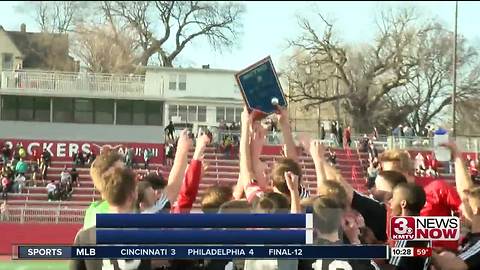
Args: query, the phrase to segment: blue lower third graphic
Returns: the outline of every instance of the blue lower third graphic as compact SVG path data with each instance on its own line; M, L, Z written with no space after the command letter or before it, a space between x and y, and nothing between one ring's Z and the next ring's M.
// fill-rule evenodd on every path
M18 246L18 259L96 259L107 258L130 259L141 258L164 259L178 259L197 258L222 259L239 258L262 259L278 258L319 259L383 259L388 258L388 247L380 245L354 246L330 246L308 245L270 245L266 246L248 245L182 245L138 246L117 245L115 246Z

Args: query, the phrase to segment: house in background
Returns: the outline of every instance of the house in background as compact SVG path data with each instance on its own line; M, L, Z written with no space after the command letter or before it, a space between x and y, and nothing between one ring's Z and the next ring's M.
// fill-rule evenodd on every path
M74 60L69 54L69 44L68 35L64 34L40 33L26 32L26 25L22 24L19 31L7 31L0 25L0 70L12 70L18 68L27 69L48 70L52 70L70 72L78 71L79 67L79 63Z

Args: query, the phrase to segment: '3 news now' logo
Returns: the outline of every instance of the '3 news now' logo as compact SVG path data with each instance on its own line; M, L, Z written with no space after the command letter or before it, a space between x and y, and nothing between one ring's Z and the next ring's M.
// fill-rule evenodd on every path
M449 217L419 217L406 216L402 217L392 217L390 227L390 236L392 240L458 240L460 236L460 221L458 217L451 216Z

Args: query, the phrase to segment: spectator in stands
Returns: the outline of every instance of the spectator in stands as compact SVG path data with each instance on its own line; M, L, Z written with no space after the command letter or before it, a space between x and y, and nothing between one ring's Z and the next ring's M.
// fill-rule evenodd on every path
M351 127L349 126L345 129L344 136L344 141L345 141L347 146L350 147L351 145L352 140L351 139Z
M373 162L374 159L378 159L378 151L375 146L373 142L374 141L369 141L368 153L369 155L369 162Z
M30 169L32 174L32 178L33 186L36 187L37 187L37 180L39 180L40 176L40 168L38 163L34 162L30 164Z
M125 165L130 168L133 168L133 164L134 152L133 148L128 148L126 149L125 160Z
M466 165L467 165L469 173L473 182L475 183L479 181L480 180L478 166L479 164L473 159L472 159L470 155L467 155Z
M18 152L20 159L24 159L25 160L27 156L27 153L23 145L21 143L18 150Z
M172 142L170 141L165 148L166 164L168 166L172 166L175 156L175 148Z
M372 136L372 140L375 141L379 139L379 135L378 131L376 127L373 128Z
M82 150L80 149L73 153L73 158L74 166L84 166L85 164L85 158Z
M95 159L96 157L95 152L94 154L93 150L90 150L86 155L86 161L88 166L92 166L91 165Z
M367 169L367 187L369 190L370 191L375 185L375 180L379 172L379 164L378 160L375 159L374 161L369 163L369 167Z
M66 194L70 194L72 191L72 177L66 165L65 165L63 170L60 175L60 178L61 190L64 190Z
M153 156L153 154L152 149L146 148L144 151L143 155L144 161L144 168L147 169L148 169L149 164L150 160Z
M337 130L338 134L337 137L338 141L338 145L341 147L343 147L344 140L342 139L344 139L344 135L342 126L337 121L337 128L338 126Z
M334 143L338 145L338 133L337 126L335 121L331 121L331 127L330 131L331 135L331 138Z
M425 174L425 169L426 171L424 159L423 155L419 152L415 158L415 176L424 176Z
M438 171L438 162L435 157L431 154L428 154L425 161L426 171L427 172L425 172L427 176L435 178L439 176Z
M320 137L321 140L325 140L325 134L326 136L325 132L325 129L323 124L321 124Z
M16 175L23 174L25 175L28 171L28 164L23 160L25 159L21 158L20 159L17 163L15 169L15 173Z
M2 174L1 176L2 194L2 199L7 199L7 193L10 192L11 188L11 184L12 184L11 180L9 178Z
M42 167L41 165L42 174L44 174L45 176L45 178L42 178L45 180L46 177L46 172L49 166L50 166L51 160L51 155L47 148L44 148L42 153L41 156L42 161L41 159Z
M75 167L73 167L70 172L71 178L72 187L74 185L76 185L78 187L80 187L80 179L79 174Z
M327 156L327 160L330 164L331 166L335 166L337 162L336 161L336 154L329 146Z
M370 139L368 138L367 134L364 134L363 138L360 140L359 145L360 143L360 147L359 151L364 153L368 152Z
M167 140L169 139L174 140L175 140L174 135L175 131L175 127L173 123L173 121L170 121L169 125L166 126L168 127L165 127L164 131L166 132Z
M50 180L52 181L46 186L48 197L48 201L58 200L57 199L57 185L56 185L54 180Z
M40 166L41 162L41 154L40 149L39 147L35 147L33 150L32 155L32 161L37 164L38 168Z
M3 166L7 166L6 165L12 154L12 152L8 144L5 143L2 148L1 152L2 158L2 162Z
M26 178L25 173L18 173L14 180L13 186L13 190L15 193L19 193L21 194L25 186L26 182Z

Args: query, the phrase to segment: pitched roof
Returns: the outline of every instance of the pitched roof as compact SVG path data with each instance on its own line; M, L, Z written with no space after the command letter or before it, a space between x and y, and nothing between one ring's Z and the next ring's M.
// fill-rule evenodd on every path
M68 70L72 69L70 67L74 61L69 55L69 45L68 36L64 34L36 33L17 31L6 31L7 34L23 56L23 68L38 68L47 69Z

